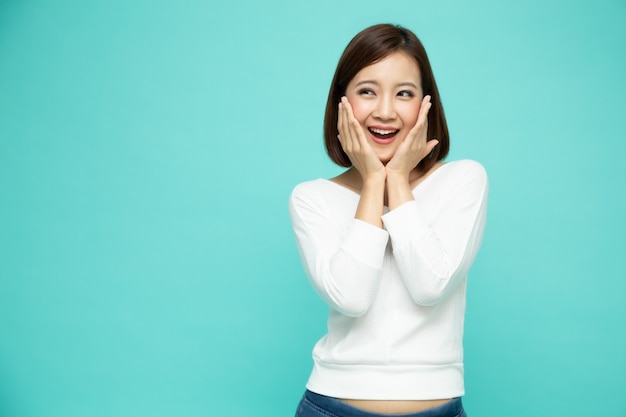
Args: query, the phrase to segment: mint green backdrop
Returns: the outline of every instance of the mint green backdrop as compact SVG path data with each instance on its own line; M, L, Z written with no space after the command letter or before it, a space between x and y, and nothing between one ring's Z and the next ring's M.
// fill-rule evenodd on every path
M452 134L451 159L470 158L482 161L490 176L490 210L484 245L470 275L466 332L466 405L470 416L626 416L626 275L624 271L626 187L624 116L626 91L626 4L621 0L577 1L319 1L303 3L284 1L34 1L0 0L0 415L9 417L148 416L292 416L311 367L310 350L325 328L326 308L311 290L301 268L288 219L287 199L297 182L339 173L322 152L321 127L325 98L335 64L346 43L360 29L378 22L400 23L414 30L427 46L442 94Z

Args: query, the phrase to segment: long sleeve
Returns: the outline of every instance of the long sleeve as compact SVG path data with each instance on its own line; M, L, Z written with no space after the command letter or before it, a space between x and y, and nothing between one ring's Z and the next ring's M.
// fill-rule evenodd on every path
M319 191L320 181L301 184L294 189L289 204L291 220L299 250L305 270L315 290L331 308L346 316L357 317L366 313L373 302L382 274L382 267L385 250L389 237L386 231L354 218L354 207L346 202L345 196L332 194L324 196ZM327 187L339 187L335 184L323 184ZM328 197L332 199L329 205Z
M432 202L420 202L420 192L415 192L415 200L404 204L383 216L383 222L392 242L393 254L401 276L411 297L417 304L427 306L437 304L447 297L460 283L466 276L480 246L486 219L487 193L488 186L486 173L481 165L473 161L463 161L451 175L448 187L438 191L440 201L433 207Z

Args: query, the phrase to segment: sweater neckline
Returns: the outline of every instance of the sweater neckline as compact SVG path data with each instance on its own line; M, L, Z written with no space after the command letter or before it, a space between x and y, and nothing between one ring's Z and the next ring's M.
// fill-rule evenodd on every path
M453 164L459 161L448 162L444 163L431 173L414 187L413 186L412 191L414 191L425 183L430 182L431 178L436 175L436 173L440 171L445 167ZM360 194L352 189L326 178L319 178L319 180L336 185L337 187L357 196L360 196Z

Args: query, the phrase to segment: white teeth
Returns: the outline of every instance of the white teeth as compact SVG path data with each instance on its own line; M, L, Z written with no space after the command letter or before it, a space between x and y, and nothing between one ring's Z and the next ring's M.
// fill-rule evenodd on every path
M396 132L396 130L384 130L380 129L370 128L371 131L378 134L384 135Z

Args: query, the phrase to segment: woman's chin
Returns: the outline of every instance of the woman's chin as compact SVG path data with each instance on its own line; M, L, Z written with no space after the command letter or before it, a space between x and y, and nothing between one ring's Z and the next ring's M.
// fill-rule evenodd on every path
M397 150L397 146L388 146L382 147L374 145L374 149L377 156L383 165L385 165L392 159L394 155Z
M379 153L378 157L382 164L385 165L392 159L393 155L380 155Z

